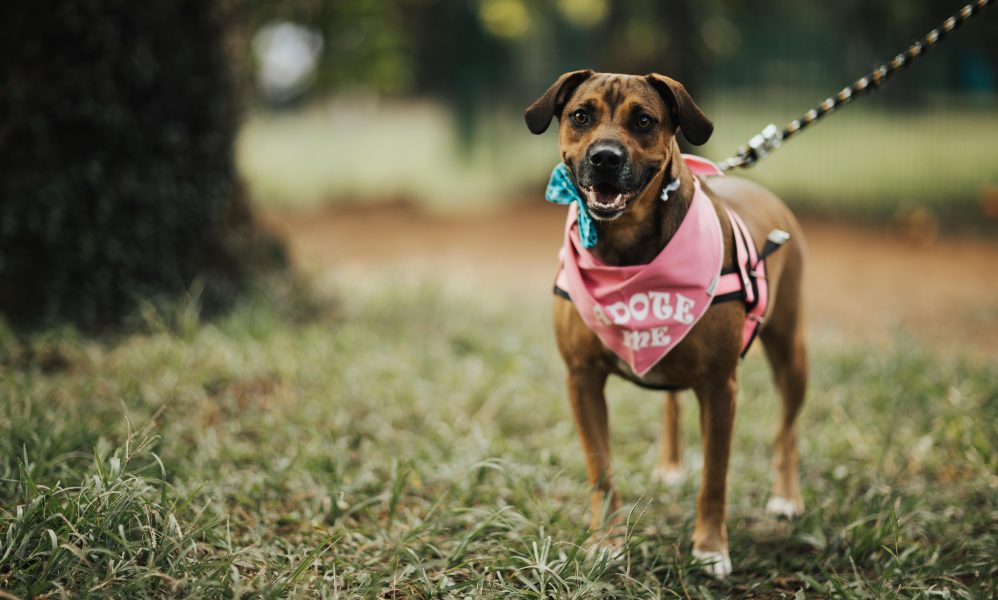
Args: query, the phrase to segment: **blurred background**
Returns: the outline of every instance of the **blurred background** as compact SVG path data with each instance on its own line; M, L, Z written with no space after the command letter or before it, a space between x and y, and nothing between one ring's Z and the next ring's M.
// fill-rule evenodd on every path
M758 515L768 496L775 390L758 344L739 373L739 410L728 497L736 574L728 583L705 579L687 555L700 465L698 413L690 397L683 413L689 479L677 490L656 489L647 479L657 456L661 397L614 379L610 383L616 483L632 506L627 561L588 560L571 548L585 540L588 485L565 395L564 368L550 331L551 292L567 209L543 202L543 189L559 155L555 128L533 137L521 114L562 72L577 68L670 75L682 81L716 124L713 139L694 152L720 162L770 122L781 126L885 61L960 9L966 0L769 0L10 0L0 3L0 532L0 596L217 597L679 597L800 597L994 596L998 463L998 8L983 12L876 93L826 118L741 175L761 182L785 200L801 219L807 257L804 293L812 380L800 426L806 514L794 523L765 523Z
M686 149L720 162L770 122L781 126L900 52L962 5L894 1L804 2L552 0L403 0L358 2L245 3L237 11L243 95L248 109L237 140L237 164L255 203L284 234L298 263L313 269L398 267L508 289L547 289L565 213L542 202L542 189L558 156L556 126L541 136L528 135L521 112L563 72L580 68L629 73L663 72L682 81L716 124L714 137L703 147ZM994 16L985 13L872 95L827 118L743 175L769 186L806 221L813 248L810 311L824 330L892 339L899 329L961 340L992 340L997 311L984 297L997 290L977 276L996 255L993 246L972 244L998 231L998 51ZM962 318L946 320L957 305Z
M237 162L253 199L289 241L296 262L314 270L399 268L506 290L546 290L553 271L564 211L543 204L542 189L558 156L556 126L539 137L526 132L521 112L563 72L580 68L629 73L662 72L682 81L716 124L714 137L703 147L686 149L720 162L770 122L782 126L889 59L961 7L960 3L776 1L526 0L399 0L243 4L238 20L249 65L242 72L248 111L237 141ZM900 330L963 343L989 351L998 343L998 311L986 297L998 290L977 275L997 256L993 246L937 245L940 236L966 244L998 232L998 49L994 16L985 13L872 95L827 118L743 175L774 189L804 220L813 248L808 310L820 330L891 342Z
M697 153L720 162L770 122L781 126L888 59L961 7L959 3L777 1L526 0L218 0L214 2L153 2L139 9L118 1L74 1L6 8L0 115L4 202L0 275L13 283L0 292L0 302L16 319L64 315L81 324L112 322L144 298L194 289L206 305L226 303L258 265L275 266L288 248L293 261L310 271L380 259L392 263L426 254L453 261L486 239L513 247L500 268L519 274L523 265L551 271L562 212L542 205L542 189L558 155L555 128L533 137L522 124L522 111L563 71L580 68L633 73L662 72L682 81L716 124L715 135ZM774 189L802 218L882 227L887 237L925 246L943 234L989 237L998 223L998 50L994 17L984 13L874 94L815 126L745 174ZM256 226L251 205L276 236Z
M238 161L256 199L287 205L313 205L337 199L406 197L431 206L471 209L538 190L555 158L553 134L536 140L524 133L520 112L563 71L581 68L630 73L663 72L683 81L717 124L715 137L698 153L721 161L770 121L782 125L893 56L956 9L958 4L919 4L897 1L804 2L551 0L540 2L517 0L405 0L359 2L248 3L243 8L253 110L240 135ZM933 50L933 55L891 82L880 95L849 108L848 114L808 133L751 173L805 211L884 218L903 208L925 207L941 218L977 219L998 165L993 159L998 61L993 20L984 18Z

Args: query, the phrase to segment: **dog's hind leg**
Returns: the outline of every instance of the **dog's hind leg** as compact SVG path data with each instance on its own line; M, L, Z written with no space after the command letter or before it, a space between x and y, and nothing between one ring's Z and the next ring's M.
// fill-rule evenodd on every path
M663 404L663 423L661 444L657 463L652 473L652 479L672 487L677 486L683 482L685 475L682 463L682 443L680 418L681 412L679 401L679 393L670 391L664 395Z
M808 374L807 359L801 324L796 309L787 314L774 311L774 316L782 317L770 323L760 336L764 346L782 402L781 419L774 442L774 463L775 476L772 494L766 506L767 512L789 518L799 515L803 509L803 500L801 496L798 471L797 430L796 421L805 398Z

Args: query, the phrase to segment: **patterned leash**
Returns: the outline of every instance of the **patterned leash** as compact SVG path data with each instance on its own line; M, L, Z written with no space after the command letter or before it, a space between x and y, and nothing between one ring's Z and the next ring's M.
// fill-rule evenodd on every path
M890 61L862 77L833 96L829 97L798 119L792 120L781 132L775 124L770 124L746 144L739 148L736 154L718 165L724 172L736 167L747 168L780 146L782 142L798 133L819 119L856 98L876 89L896 72L906 67L934 46L947 35L981 12L991 4L991 0L977 0L965 6L956 14L945 20L940 27L934 29Z

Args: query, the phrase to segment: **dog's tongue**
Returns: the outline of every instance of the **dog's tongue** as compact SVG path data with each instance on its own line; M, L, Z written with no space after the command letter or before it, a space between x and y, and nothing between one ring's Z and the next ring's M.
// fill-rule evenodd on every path
M587 194L591 202L601 205L608 206L616 204L621 200L622 194L614 190L605 189L601 189L601 186L596 186L587 191Z

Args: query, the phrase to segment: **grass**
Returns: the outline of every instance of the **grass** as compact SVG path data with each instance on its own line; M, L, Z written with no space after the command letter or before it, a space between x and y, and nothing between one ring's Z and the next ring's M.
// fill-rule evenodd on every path
M941 355L906 339L887 349L813 343L811 393L800 425L806 514L791 524L762 516L769 485L769 444L777 407L764 362L757 352L744 365L730 487L729 526L735 574L725 582L703 576L689 556L699 450L695 401L685 400L687 460L694 475L680 490L666 490L649 483L658 433L659 397L616 381L610 385L615 467L629 513L629 542L622 562L589 558L581 551L588 504L583 462L564 397L563 372L552 343L544 290L517 298L394 275L336 281L332 288L352 290L335 303L276 286L217 321L199 322L193 304L170 314L147 310L141 333L95 341L60 329L17 340L7 331L0 339L0 589L17 597L625 598L638 597L994 597L998 572L998 368Z
M406 198L434 210L475 210L531 195L538 197L558 157L555 127L542 136L530 136L514 106L480 121L477 142L467 151L457 147L451 115L439 106L428 104L363 104L340 101L285 115L256 115L243 127L238 146L239 165L259 204L308 209L329 202ZM786 147L742 175L756 179L780 194L797 212L853 217L882 221L921 207L945 222L981 224L982 204L998 190L998 163L992 159L998 151L998 111L951 100L916 111L894 109L873 97L828 118L787 143ZM704 106L717 125L713 139L697 152L720 162L770 122L783 125L818 100L797 92L785 95L714 92Z
M557 158L556 138L531 136L520 119L502 114L480 122L478 142L470 149L459 148L452 115L439 105L428 103L394 103L384 104L333 102L294 113L273 115L257 114L248 120L241 131L237 147L238 165L257 202L269 206L311 209L328 202L375 201L400 198L415 201L432 210L478 210L543 185Z
M911 209L924 208L946 223L972 224L981 220L984 198L998 189L998 164L986 158L998 152L998 138L991 134L998 129L998 111L953 100L931 105L921 110L892 108L874 97L846 107L786 142L785 146L741 175L752 178L774 190L798 212L884 221ZM748 98L736 95L718 97L709 114L715 115L716 131L704 154L717 160L727 157L770 122L782 127L790 120L801 116L808 107L818 104L818 96L795 105L766 94Z

